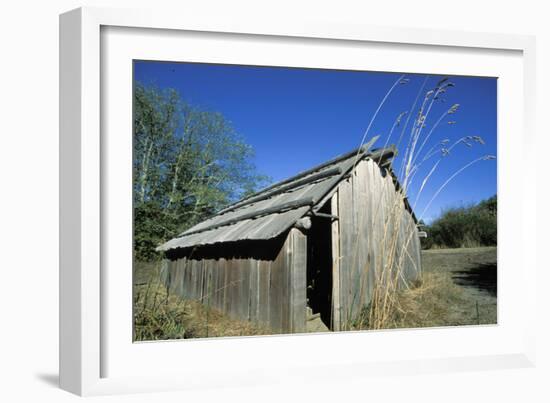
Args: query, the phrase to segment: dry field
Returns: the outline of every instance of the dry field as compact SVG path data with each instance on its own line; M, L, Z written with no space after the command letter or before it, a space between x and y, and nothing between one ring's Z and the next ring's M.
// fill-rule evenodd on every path
M497 251L496 247L445 249L422 251L423 279L421 283L412 288L401 293L399 297L399 308L395 313L392 327L398 328L452 326L486 324L497 324Z

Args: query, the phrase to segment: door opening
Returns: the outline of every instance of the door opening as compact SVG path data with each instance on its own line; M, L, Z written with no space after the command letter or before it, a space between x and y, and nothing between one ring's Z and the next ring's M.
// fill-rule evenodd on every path
M320 314L320 318L327 328L331 328L332 300L332 257L331 234L331 217L312 216L312 226L308 234L307 251L307 303L313 315ZM331 214L330 199L321 209L319 212L326 214Z

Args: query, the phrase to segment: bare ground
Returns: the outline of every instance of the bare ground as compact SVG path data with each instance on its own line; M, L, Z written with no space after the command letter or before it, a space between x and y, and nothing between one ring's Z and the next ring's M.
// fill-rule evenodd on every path
M400 298L400 311L396 313L394 323L389 327L419 327L452 326L486 324L497 324L497 251L495 247L444 249L422 251L423 280L419 286L403 292Z

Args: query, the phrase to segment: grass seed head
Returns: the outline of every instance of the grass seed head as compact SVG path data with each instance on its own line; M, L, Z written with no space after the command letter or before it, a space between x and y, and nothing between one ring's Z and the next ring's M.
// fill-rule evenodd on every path
M449 110L447 112L448 114L452 114L456 113L456 112L458 109L460 105L457 103L455 104L453 104Z
M478 136L471 136L471 139L476 142L483 145L485 144L485 142L482 137Z
M450 79L447 77L445 77L439 81L438 82L436 86L437 87L441 87L441 85L442 85L448 81Z

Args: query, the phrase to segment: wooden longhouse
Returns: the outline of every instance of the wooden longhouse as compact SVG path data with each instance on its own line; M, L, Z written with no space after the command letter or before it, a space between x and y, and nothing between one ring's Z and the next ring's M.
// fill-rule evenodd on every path
M399 184L390 168L395 149L389 148L371 151L365 146L273 185L226 208L159 247L166 257L163 278L166 286L186 299L198 300L236 319L247 320L269 327L274 333L292 333L305 332L308 313L319 314L324 324L332 330L345 330L348 325L371 300L376 273L382 270L390 252L400 256L400 282L412 281L420 275L420 245L415 217L406 199L398 194ZM391 242L386 235L390 226L398 233ZM398 219L388 219L397 214Z

